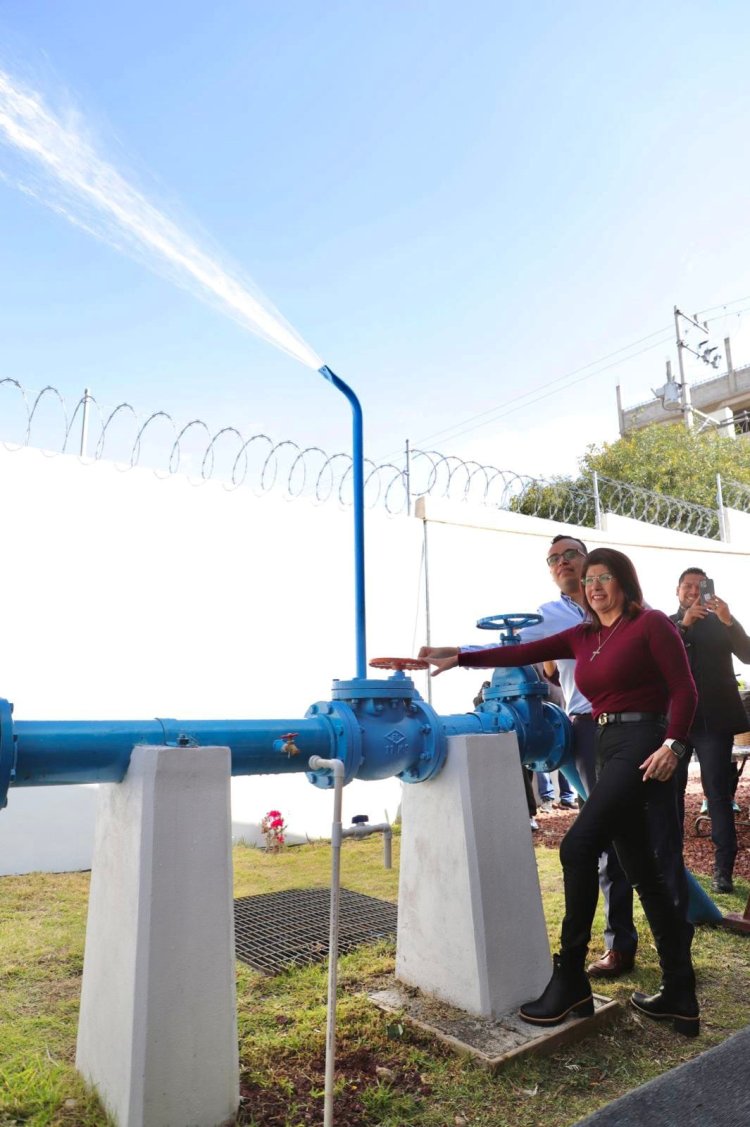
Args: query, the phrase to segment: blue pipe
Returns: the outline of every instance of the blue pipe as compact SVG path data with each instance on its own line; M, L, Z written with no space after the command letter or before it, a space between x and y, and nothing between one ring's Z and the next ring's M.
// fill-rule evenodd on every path
M312 753L328 759L335 755L340 741L328 717L321 714L309 719L212 721L159 719L128 721L17 721L13 727L16 744L14 786L38 786L72 784L84 782L121 782L127 772L133 747L139 745L204 746L229 746L232 752L232 775L293 773L306 770L307 759ZM286 739L291 729L295 739Z
M363 679L367 677L366 637L365 582L364 517L364 464L363 441L363 417L360 403L354 391L325 364L318 372L345 395L352 407L352 448L354 527L355 602L356 660L356 676Z
M542 698L547 690L530 667L496 671L484 701L475 712L441 717L418 694L412 681L400 671L386 681L360 678L334 682L332 701L313 704L303 720L185 720L159 719L135 721L13 721L11 704L0 699L0 809L6 804L8 787L55 785L123 781L134 745L227 746L231 749L231 775L307 773L308 779L317 787L332 788L334 778L329 770L308 771L310 756L343 761L345 783L354 778L373 780L396 776L409 784L432 779L442 769L449 736L515 731L523 762L540 770L561 767L572 776L570 722L563 711ZM720 911L691 877L690 919L694 922L720 922Z

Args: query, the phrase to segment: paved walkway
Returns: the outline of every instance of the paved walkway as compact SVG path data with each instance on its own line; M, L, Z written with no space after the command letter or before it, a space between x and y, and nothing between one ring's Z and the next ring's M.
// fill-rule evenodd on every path
M615 1101L579 1123L575 1127L750 1127L750 1026L720 1045L683 1064Z

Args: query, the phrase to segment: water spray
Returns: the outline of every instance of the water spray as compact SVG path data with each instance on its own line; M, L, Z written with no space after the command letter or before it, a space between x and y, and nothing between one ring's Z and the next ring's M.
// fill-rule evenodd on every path
M29 196L63 216L73 224L123 252L142 261L157 273L168 275L174 282L221 309L239 324L312 369L320 369L322 361L265 296L220 263L128 181L112 164L99 155L78 124L78 115L71 114L68 121L51 110L40 95L19 85L7 72L0 70L0 140L25 163L25 173L12 169L5 178Z

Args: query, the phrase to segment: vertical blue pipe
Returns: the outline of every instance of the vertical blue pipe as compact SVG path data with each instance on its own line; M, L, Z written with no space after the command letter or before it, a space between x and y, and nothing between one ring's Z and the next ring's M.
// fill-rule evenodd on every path
M324 365L318 372L346 396L352 408L352 442L355 570L356 672L357 678L365 678L367 674L366 647L364 525L364 466L363 443L363 419L361 406L357 397L351 388L334 373L328 366Z

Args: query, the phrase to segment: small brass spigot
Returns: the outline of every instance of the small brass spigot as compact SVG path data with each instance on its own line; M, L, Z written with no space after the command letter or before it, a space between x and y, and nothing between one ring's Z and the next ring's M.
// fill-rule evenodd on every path
M281 748L282 753L286 753L290 757L300 754L300 750L294 742L298 734L295 732L291 732L282 735L281 738L284 742Z

